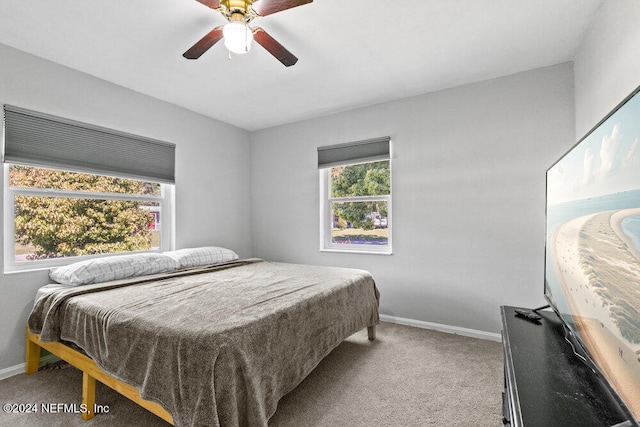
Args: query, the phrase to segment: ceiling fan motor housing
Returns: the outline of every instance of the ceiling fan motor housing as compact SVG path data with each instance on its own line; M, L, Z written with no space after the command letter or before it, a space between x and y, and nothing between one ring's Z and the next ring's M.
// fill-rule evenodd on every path
M241 22L248 23L258 15L249 7L252 2L248 0L224 0L220 2L222 7L225 9L223 13L227 19L231 22Z

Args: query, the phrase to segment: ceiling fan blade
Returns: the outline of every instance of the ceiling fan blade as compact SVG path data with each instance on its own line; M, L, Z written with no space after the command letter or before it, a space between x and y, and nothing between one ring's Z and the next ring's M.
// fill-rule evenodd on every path
M199 41L183 54L183 57L190 59L197 59L216 43L223 38L223 26L218 26L211 31L206 35Z
M310 3L314 0L258 0L252 4L253 10L261 16L265 16L288 9Z
M213 9L218 9L220 6L220 2L217 0L195 0Z
M273 38L260 27L257 27L253 29L254 40L267 50L270 53L284 65L287 67L294 65L299 59L296 57Z

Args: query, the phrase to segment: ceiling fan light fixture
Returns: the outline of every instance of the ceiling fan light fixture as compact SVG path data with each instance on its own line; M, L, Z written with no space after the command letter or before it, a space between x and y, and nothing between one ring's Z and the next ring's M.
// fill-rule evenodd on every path
M253 38L253 33L250 27L244 23L240 22L230 22L224 26L223 31L225 45L228 50L236 54L244 54L249 52Z

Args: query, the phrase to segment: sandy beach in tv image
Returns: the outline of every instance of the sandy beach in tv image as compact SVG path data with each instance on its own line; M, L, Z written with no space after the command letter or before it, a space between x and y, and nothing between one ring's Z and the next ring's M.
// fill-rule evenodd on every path
M546 289L547 295L567 322L573 325L589 354L637 420L640 420L640 96L636 95L596 128L547 172L547 232Z
M570 309L576 327L591 356L637 418L640 412L640 347L633 335L638 333L638 324L626 324L629 313L639 323L640 301L640 252L629 248L624 241L630 239L622 232L621 223L626 216L640 215L640 208L617 211L609 211L584 216L565 223L557 228L553 238L555 262L564 298Z

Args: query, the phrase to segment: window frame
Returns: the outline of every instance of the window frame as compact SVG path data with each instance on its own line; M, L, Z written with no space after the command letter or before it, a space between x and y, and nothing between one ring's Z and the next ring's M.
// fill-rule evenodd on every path
M11 166L18 163L3 163L3 170L3 243L3 260L5 273L46 269L69 264L87 259L136 253L151 252L160 252L173 249L175 236L174 229L175 185L158 182L162 193L158 196L150 195L138 195L122 193L108 193L26 187L10 187L9 172ZM160 248L143 251L133 251L91 255L74 256L19 262L15 261L15 196L32 196L57 197L103 200L141 201L159 203L162 217ZM36 166L49 169L68 170L42 166ZM105 175L100 173L92 173L96 175Z
M358 162L349 162L342 164L336 164L323 168L319 168L320 194L320 252L334 252L368 254L390 255L393 253L392 248L392 171L391 158L383 160L389 162L389 195L363 196L335 197L331 197L331 176L330 172L333 167L348 166L358 164L373 163L380 162L380 159L362 161ZM387 203L387 227L388 237L386 245L374 245L343 243L336 243L332 242L332 203L339 202L367 202L370 201L383 201Z

